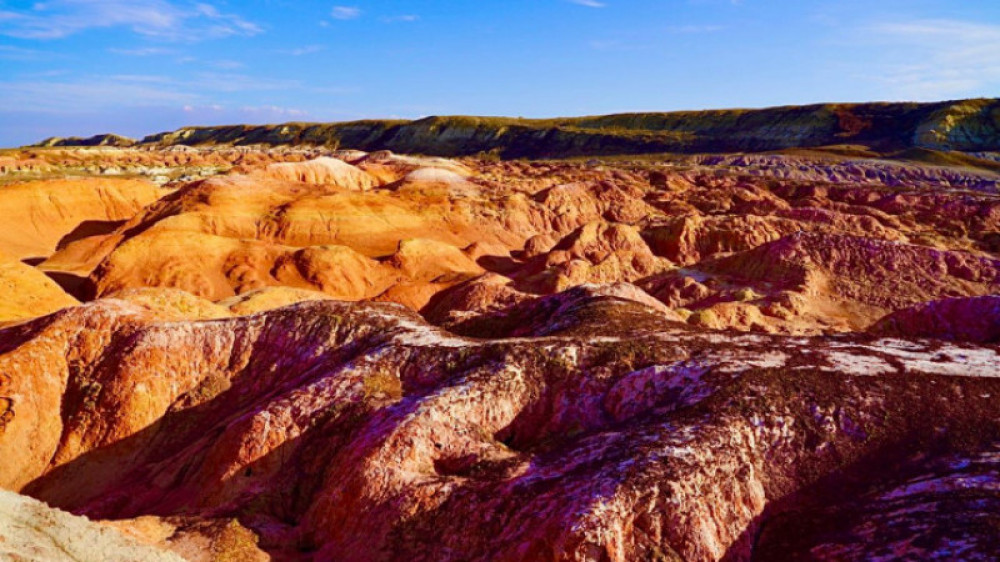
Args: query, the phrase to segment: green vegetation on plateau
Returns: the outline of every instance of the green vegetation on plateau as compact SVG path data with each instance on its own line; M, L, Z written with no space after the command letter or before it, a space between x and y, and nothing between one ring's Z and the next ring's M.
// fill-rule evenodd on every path
M952 150L971 152L1000 150L1000 99L979 99L930 103L825 104L768 108L622 114L590 117L543 119L455 116L426 118L414 121L372 120L338 123L289 123L277 125L241 125L210 127L189 127L145 137L138 144L165 146L258 145L309 145L452 156L492 153L507 158L533 158L623 154L745 152L839 145L860 145L879 152L913 149ZM105 135L91 139L47 139L42 146L62 146L107 144Z

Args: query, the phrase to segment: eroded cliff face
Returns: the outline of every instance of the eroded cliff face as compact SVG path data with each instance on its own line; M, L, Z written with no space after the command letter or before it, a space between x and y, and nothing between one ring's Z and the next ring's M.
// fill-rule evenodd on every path
M310 302L253 316L211 321L165 322L135 305L107 299L3 332L0 393L7 402L0 452L5 456L2 485L95 518L177 517L235 517L259 535L263 549L325 559L520 559L627 560L674 556L692 560L747 559L754 553L755 528L766 527L769 541L797 539L794 526L783 539L768 526L836 486L866 503L866 489L898 474L874 468L901 455L932 454L936 447L958 449L964 455L989 455L996 432L998 348L874 338L802 338L725 334L664 325L655 310L634 301L628 337L571 335L472 341L443 332L397 305ZM974 520L943 518L910 531L915 539L940 541L973 531ZM899 538L860 535L853 540L868 554ZM594 296L575 302L576 318L619 297ZM968 487L989 495L991 479L968 480ZM863 485L839 476L862 465ZM993 543L969 541L970 553Z
M1000 112L996 100L964 100L926 104L904 103L828 104L768 108L631 114L539 120L483 117L432 117L411 122L376 120L329 124L303 123L257 126L190 127L145 137L140 144L161 146L252 145L314 145L462 157L482 152L493 152L509 158L544 158L617 154L729 152L754 151L847 144L858 144L882 149L921 148L969 151L994 151L1000 144ZM130 140L101 135L90 139L50 139L42 143L46 146L127 144Z
M1000 376L996 293L1000 287L1000 176L989 167L866 158L832 153L676 157L656 160L498 162L319 149L222 149L39 149L15 153L0 190L36 218L20 236L0 237L0 250L19 256L0 260L0 282L10 289L0 331L0 487L111 526L153 559L256 560L858 560L887 557L990 559L994 554ZM166 176L168 181L69 178L102 161ZM59 515L47 522L62 531L97 533L93 524ZM24 542L0 526L0 540Z
M39 501L0 489L0 556L7 560L38 560L68 562L79 560L100 560L119 562L183 562L184 558L151 546L129 537L111 528L47 506Z
M88 300L138 288L176 288L214 302L263 292L287 304L296 291L310 291L347 301L374 300L400 303L450 328L497 320L511 305L587 284L633 283L694 325L795 334L863 330L887 314L930 300L991 294L997 288L1000 206L996 197L999 174L989 170L829 156L703 157L670 161L606 163L460 161L335 150L312 160L295 161L302 153L280 151L251 159L206 179L178 179L159 189L144 183L159 198L122 222L89 220L74 229L76 222L107 211L80 207L64 221L42 220L31 223L58 244L51 255L40 245L40 266L76 298ZM194 150L179 166L220 158L214 150ZM18 184L17 190L50 189L54 179ZM37 239L28 232L7 245L14 247ZM58 166L65 150L46 155ZM118 151L117 160L132 160L129 151ZM75 189L100 183L74 182Z

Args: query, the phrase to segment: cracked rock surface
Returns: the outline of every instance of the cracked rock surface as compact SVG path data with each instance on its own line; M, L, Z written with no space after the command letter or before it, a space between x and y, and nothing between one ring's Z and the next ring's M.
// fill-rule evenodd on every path
M35 216L22 231L0 235L0 286L9 293L0 306L0 527L0 555L43 560L440 560L715 561L926 559L993 560L1000 486L1000 204L995 171L823 154L710 155L588 162L459 160L313 148L122 148L35 148L7 158L0 194ZM165 169L169 180L70 178L100 163Z

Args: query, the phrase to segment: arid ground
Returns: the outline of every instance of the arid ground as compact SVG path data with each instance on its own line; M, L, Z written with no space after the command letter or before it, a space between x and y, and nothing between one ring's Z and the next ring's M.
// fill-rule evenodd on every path
M0 152L0 490L0 558L15 560L577 560L581 561L992 560L1000 550L1000 141L995 100L955 105L820 109L832 126L787 109L791 116L708 116L699 133L642 131L654 118L602 122L598 140L587 124L433 121L419 125L382 124L308 137L305 126L167 132L139 143L110 135Z

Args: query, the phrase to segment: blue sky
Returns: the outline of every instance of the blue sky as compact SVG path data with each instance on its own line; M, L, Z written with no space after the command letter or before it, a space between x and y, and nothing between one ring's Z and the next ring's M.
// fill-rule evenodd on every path
M1000 95L1000 0L395 0L337 0L333 2L274 0L70 0L0 1L0 146L14 146L47 137L115 132L135 136L196 124L260 123L347 120L382 117L414 118L436 114L473 114L535 117L730 107L750 107L830 101L929 100Z

